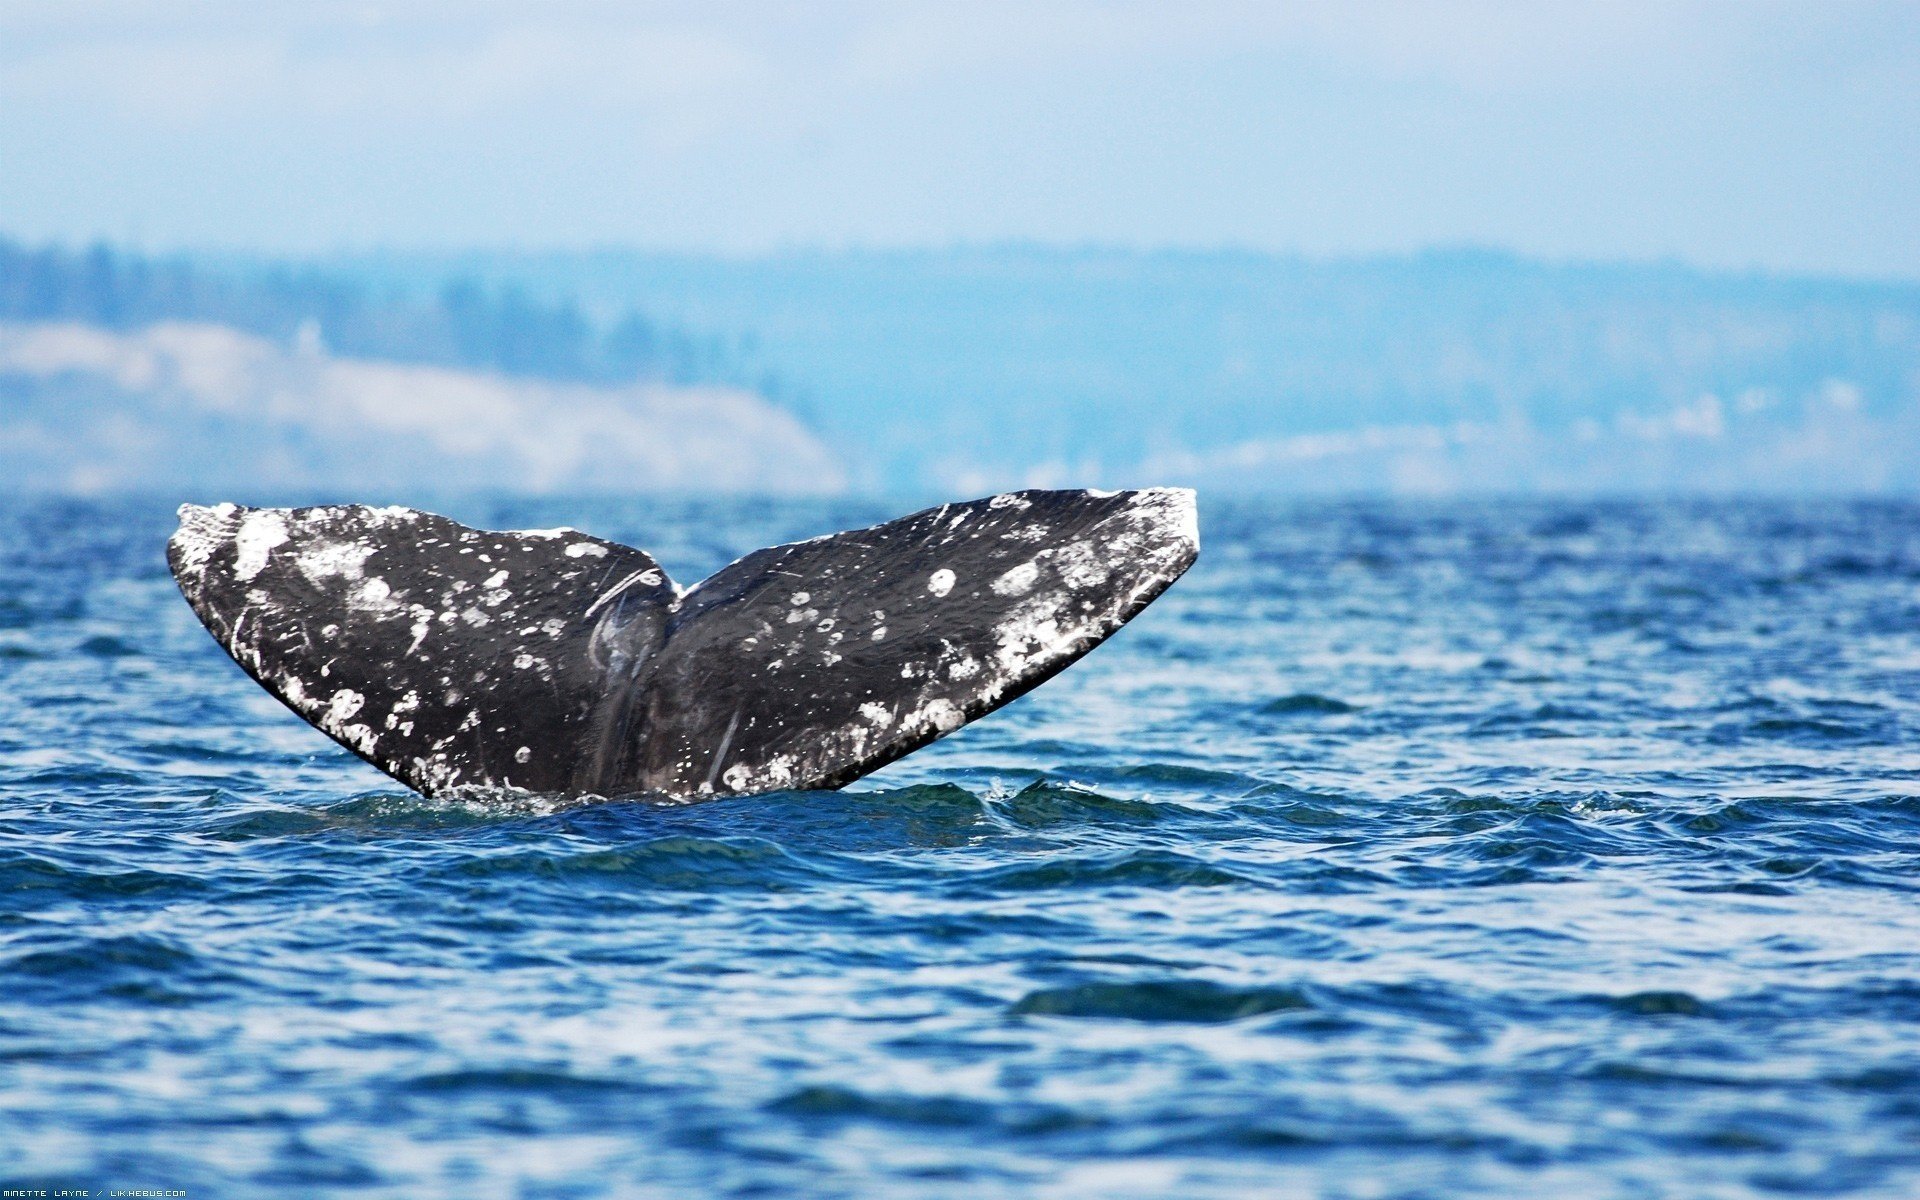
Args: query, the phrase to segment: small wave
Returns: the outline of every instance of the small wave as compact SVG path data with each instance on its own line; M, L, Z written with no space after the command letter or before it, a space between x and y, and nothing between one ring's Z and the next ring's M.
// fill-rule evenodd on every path
M840 1085L824 1084L799 1088L767 1104L765 1110L788 1117L824 1121L861 1121L934 1129L983 1129L1011 1135L1041 1135L1105 1125L1105 1121L1056 1105L1010 1102L991 1102L955 1096L865 1092Z
M338 1148L313 1146L296 1134L279 1147L271 1163L250 1177L250 1182L275 1189L350 1188L356 1189L377 1186L386 1181L375 1167Z
M1111 888L1117 887L1162 890L1253 885L1258 882L1248 876L1174 851L1154 849L1128 851L1106 855L1084 855L1055 859L1037 864L1010 866L972 873L964 877L966 888L997 892Z
M622 802L587 806L561 814L542 826L608 845L646 844L667 836L771 844L828 875L850 868L873 880L893 877L903 869L895 857L913 852L963 848L1004 834L1004 824L990 817L983 798L955 784L932 784L885 790L784 792L673 805Z
M86 901L112 901L136 898L150 900L187 897L207 891L209 884L189 873L136 868L124 868L85 858L61 859L14 850L0 852L0 874L4 874L6 888L16 900L29 895Z
M820 869L801 860L776 843L761 839L737 837L720 838L674 835L630 847L566 853L546 850L486 855L461 862L451 873L467 878L496 879L524 878L573 881L652 890L707 892L787 890L824 875Z
M1030 992L1008 1009L1014 1015L1114 1019L1154 1023L1221 1024L1270 1013L1311 1009L1314 1004L1298 989L1269 987L1232 987L1204 980L1160 980L1150 981L1089 983Z
M193 952L154 937L120 936L74 939L59 945L17 953L0 961L0 973L10 979L16 995L40 991L49 1001L86 1000L101 997L166 1007L204 1000L216 985L235 982L237 977L213 969Z
M96 635L83 640L77 648L78 652L89 657L100 658L118 658L134 656L140 653L139 649L118 637L110 635Z
M1844 1090L1909 1097L1920 1094L1920 1068L1906 1067L1872 1067L1861 1070L1831 1074L1822 1080L1823 1084Z
M1569 723L1598 721L1600 715L1589 710L1566 705L1548 703L1522 711L1495 712L1475 720L1467 731L1468 736L1511 733L1524 733L1534 737L1550 737L1569 736L1561 727Z
M1677 828L1690 833L1705 834L1723 833L1752 827L1766 822L1771 818L1754 803L1736 801L1683 816L1673 821Z
M432 1095L491 1093L523 1093L535 1095L643 1092L651 1089L633 1081L581 1075L560 1068L520 1067L516 1068L473 1068L432 1073L416 1076L399 1085L403 1090Z
M142 792L151 786L151 779L143 773L86 761L73 761L36 770L20 776L18 782L26 787L51 791L74 790L83 791L114 788Z
M980 798L970 791L956 784L947 783L915 786L870 793L845 793L849 796L859 796L870 802L873 807L895 815L908 813L937 818L976 819L984 813ZM810 793L805 799L812 800L818 798Z
M1266 783L1248 791L1243 799L1229 808L1228 812L1264 824L1284 828L1294 827L1319 831L1337 827L1354 828L1360 813L1375 807L1373 803L1331 793L1315 791L1281 783Z
M77 974L108 973L125 970L166 972L182 968L195 961L192 953L157 939L141 937L92 938L67 946L18 954L6 961L6 970L12 974L63 977Z
M1651 990L1601 998L1604 1005L1619 1013L1635 1016L1666 1017L1670 1016L1693 1017L1708 1015L1711 1009L1705 1002L1685 991Z
M995 811L1013 823L1026 828L1043 828L1067 824L1107 823L1150 824L1163 820L1181 810L1175 805L1114 797L1080 786L1043 779L1029 785L993 806Z
M768 1108L772 1111L792 1116L840 1118L858 1117L900 1124L958 1127L993 1125L993 1106L981 1102L950 1097L898 1095L872 1095L849 1088L831 1085L817 1085L799 1089L771 1103Z
M1890 712L1878 710L1852 719L1806 716L1768 716L1742 722L1721 723L1708 730L1707 739L1711 744L1734 745L1749 742L1775 742L1789 745L1815 747L1826 745L1897 745L1902 736L1900 723Z
M908 847L946 847L970 844L992 828L987 804L976 794L956 784L944 783L875 791L785 793L723 802L698 809L701 814L728 822L726 828L763 834L790 845L829 848L838 852L893 851Z
M1359 711L1358 706L1337 699L1314 693L1296 693L1268 701L1259 706L1258 712L1270 716L1318 716L1347 714Z
M376 836L483 828L507 821L550 816L599 803L595 798L569 798L522 792L469 793L434 799L414 793L381 791L310 805L228 797L236 811L219 811L208 824L209 836L235 842L344 832Z
M1133 784L1158 784L1195 790L1239 793L1265 784L1266 780L1241 772L1173 763L1148 762L1111 767L1092 765L1074 767L1071 773L1077 780Z

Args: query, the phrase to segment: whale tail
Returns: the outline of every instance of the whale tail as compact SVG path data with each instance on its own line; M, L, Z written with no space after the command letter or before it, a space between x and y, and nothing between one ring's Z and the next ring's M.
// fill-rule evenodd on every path
M1025 491L927 510L880 525L756 551L684 591L644 552L567 529L489 533L417 509L334 506L288 509L183 505L167 558L184 596L216 639L250 675L310 723L401 782L430 796L475 787L608 796L648 794L679 798L842 786L1014 699L1072 663L1138 613L1187 569L1199 551L1193 494L1181 488L1121 492Z

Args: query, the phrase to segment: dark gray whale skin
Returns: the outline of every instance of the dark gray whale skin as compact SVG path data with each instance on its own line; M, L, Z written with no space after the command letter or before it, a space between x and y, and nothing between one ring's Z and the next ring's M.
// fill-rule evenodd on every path
M683 592L646 553L568 529L488 533L419 510L351 505L287 509L183 505L167 559L184 596L218 642L265 688L336 741L405 784L430 796L501 788L574 795L688 798L842 786L1014 699L1075 661L1143 609L1191 565L1199 549L1193 494L1179 488L1116 492L1024 491L926 510L884 524L753 552Z

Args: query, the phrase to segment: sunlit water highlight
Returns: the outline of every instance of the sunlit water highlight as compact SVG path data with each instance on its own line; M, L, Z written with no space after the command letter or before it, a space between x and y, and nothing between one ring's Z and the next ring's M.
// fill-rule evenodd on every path
M1202 562L1132 627L1034 695L848 790L692 805L430 802L405 792L304 726L233 668L174 593L160 554L172 517L163 504L11 501L0 521L0 1184L35 1187L184 1187L192 1195L1059 1195L1600 1196L1915 1195L1920 1173L1920 507L1837 503L1215 504L1204 508ZM895 515L890 505L448 499L438 507L474 524L581 527L651 548L684 580L759 546Z

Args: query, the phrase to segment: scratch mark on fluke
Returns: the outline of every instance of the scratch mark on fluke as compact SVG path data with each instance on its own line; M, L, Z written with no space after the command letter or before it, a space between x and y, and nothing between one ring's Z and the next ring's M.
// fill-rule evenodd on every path
M287 509L183 505L167 558L183 594L214 637L250 675L305 719L373 765L429 796L488 787L571 794L689 797L842 786L1014 699L1075 661L1143 609L1193 563L1199 546L1193 494L1181 488L1121 492L1029 491L944 506L875 526L753 552L683 593L646 553L568 529L490 533L418 510L350 505Z

